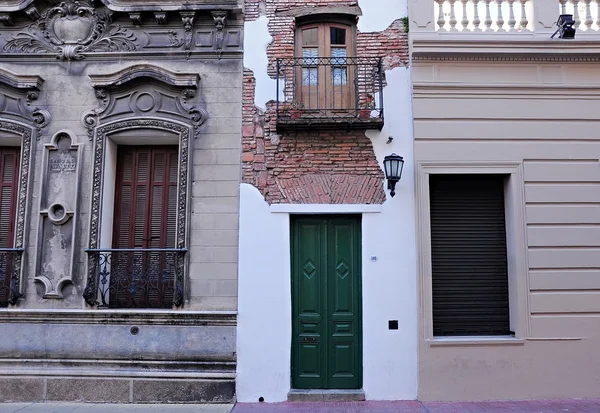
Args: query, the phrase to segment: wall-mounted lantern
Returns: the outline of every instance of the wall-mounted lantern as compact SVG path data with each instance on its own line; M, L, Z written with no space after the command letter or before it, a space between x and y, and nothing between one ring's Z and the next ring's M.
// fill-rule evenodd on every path
M401 178L404 162L403 157L393 153L385 157L383 162L386 178L388 182L388 188L390 191L391 198L395 196L395 185Z
M560 39L572 39L575 37L576 29L574 28L575 22L573 15L569 14L561 14L558 19L556 24L558 28L550 38L554 38L558 34Z

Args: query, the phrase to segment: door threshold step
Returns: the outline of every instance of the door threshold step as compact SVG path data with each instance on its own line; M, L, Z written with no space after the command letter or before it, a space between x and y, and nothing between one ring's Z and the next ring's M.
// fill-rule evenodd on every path
M343 389L325 390L309 389L311 390L293 389L288 393L288 401L293 402L342 402L365 401L365 393L363 389L349 390Z

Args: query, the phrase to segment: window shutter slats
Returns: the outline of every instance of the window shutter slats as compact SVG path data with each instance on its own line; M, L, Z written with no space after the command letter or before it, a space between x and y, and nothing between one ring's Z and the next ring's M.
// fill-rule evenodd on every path
M435 336L480 335L508 335L510 330L504 194L504 177L496 175L430 175L430 208L432 267L433 328Z
M0 147L0 248L14 248L14 231L16 219L16 210L19 170L20 148L16 147ZM10 290L12 271L12 253L7 253L0 263L3 266L0 269L0 307L7 307L10 294Z
M114 249L132 249L136 248L153 249L174 248L175 220L177 205L176 189L177 185L177 175L178 147L166 146L122 146L118 148L117 179L115 205ZM109 303L110 307L155 307L170 308L172 299L174 280L171 254L161 251L114 253L120 257L111 265L111 297ZM175 176L175 182L170 181L170 176Z

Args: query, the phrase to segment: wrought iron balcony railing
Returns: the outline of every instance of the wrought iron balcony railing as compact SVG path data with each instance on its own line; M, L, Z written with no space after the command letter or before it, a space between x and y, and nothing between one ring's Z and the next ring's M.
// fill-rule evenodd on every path
M6 307L10 304L15 305L21 295L18 289L18 279L20 271L22 254L24 250L21 248L0 248L0 307Z
M306 57L304 58L278 59L276 68L277 96L276 106L278 130L325 129L347 128L352 129L382 129L384 120L383 99L384 78L381 58L319 57Z
M86 251L89 255L90 275L84 296L89 305L96 305L100 308L170 308L183 305L183 282L184 264L186 249L100 249Z

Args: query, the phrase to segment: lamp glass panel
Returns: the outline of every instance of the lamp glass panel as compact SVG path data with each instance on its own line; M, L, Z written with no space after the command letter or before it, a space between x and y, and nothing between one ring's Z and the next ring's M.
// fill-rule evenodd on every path
M386 179L389 179L390 176L392 176L392 161L389 159L385 159L384 161L384 165L386 177Z

